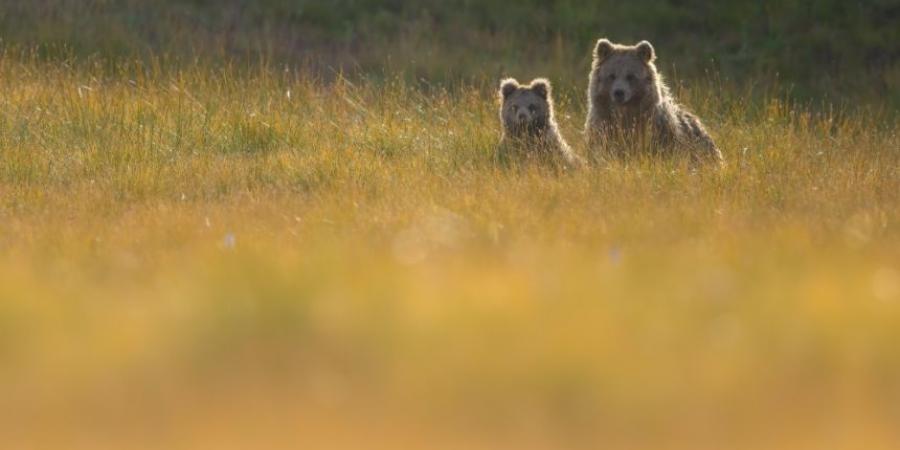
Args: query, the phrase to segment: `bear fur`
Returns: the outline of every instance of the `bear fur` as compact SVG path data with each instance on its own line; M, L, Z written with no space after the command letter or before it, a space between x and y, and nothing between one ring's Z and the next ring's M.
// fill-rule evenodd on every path
M625 156L625 152L635 149L664 154L688 154L693 162L708 161L723 162L722 154L698 118L675 101L654 63L657 56L653 47L647 40L632 46L614 44L606 39L600 39L595 46L588 90L588 110L585 132L588 148L595 159L611 156Z
M517 160L536 160L567 168L575 168L581 166L581 161L573 152L560 133L555 120L551 84L547 79L535 79L528 85L521 85L516 79L508 78L501 82L499 93L501 103L500 116L503 132L498 154L501 161L506 162Z

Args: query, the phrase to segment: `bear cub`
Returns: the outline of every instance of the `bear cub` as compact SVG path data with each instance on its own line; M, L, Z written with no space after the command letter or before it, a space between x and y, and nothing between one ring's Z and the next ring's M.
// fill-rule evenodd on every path
M500 94L501 105L500 112L503 134L498 153L499 159L504 162L510 162L514 160L536 160L567 168L575 168L581 166L581 161L572 151L560 133L555 120L550 81L543 79L535 79L528 85L521 85L517 80L511 78L501 81Z
M653 46L647 40L632 46L614 44L606 39L600 39L595 46L588 90L588 114L584 132L589 150L594 158L606 156L622 156L626 149L641 148L657 153L689 155L692 162L711 161L722 163L722 154L698 118L675 102L654 63L656 56Z

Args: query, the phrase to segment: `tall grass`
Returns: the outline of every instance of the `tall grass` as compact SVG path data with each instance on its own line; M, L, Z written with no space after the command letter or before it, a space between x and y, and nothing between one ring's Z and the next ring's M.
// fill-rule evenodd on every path
M655 0L612 1L590 0L520 1L513 5L504 0L254 0L7 0L0 10L0 40L7 44L38 48L44 57L53 60L72 54L124 61L158 54L185 63L198 59L215 63L236 59L254 62L262 57L277 65L304 63L324 73L336 70L387 74L447 82L514 75L524 77L550 76L554 79L580 80L589 65L590 46L600 37L631 43L647 38L656 45L662 66L693 78L713 70L741 83L782 83L792 87L794 95L809 99L828 98L830 102L880 101L900 108L900 32L895 25L900 10L893 0L850 2L832 0L759 2L755 0L722 2Z
M167 67L144 62L107 66L75 60L65 64L7 54L0 61L0 419L0 440L5 448L887 448L897 443L900 409L900 140L895 113L872 107L837 113L754 92L755 101L722 81L679 86L680 98L706 119L729 163L725 169L692 171L672 161L641 160L561 174L535 167L507 170L493 161L499 134L493 83L439 86L408 83L403 78L322 80L306 73L270 68ZM565 136L584 155L578 129L584 118L580 86L561 86L558 115Z

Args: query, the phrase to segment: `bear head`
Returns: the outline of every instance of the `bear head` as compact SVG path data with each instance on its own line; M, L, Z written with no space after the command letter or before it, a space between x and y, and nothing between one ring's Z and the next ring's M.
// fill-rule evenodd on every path
M511 133L528 132L538 132L546 128L552 122L552 108L551 85L547 79L535 79L528 85L521 85L513 78L502 80L500 89L501 109L501 118L505 129Z
M627 107L643 104L648 101L655 103L660 95L658 82L659 77L654 64L656 56L653 46L647 41L643 41L633 46L615 44L606 39L600 39L594 49L590 91L593 97L591 101L608 104L613 107Z

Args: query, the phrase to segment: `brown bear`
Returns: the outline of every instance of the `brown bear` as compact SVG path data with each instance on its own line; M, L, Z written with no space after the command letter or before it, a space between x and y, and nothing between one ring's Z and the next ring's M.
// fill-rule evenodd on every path
M693 162L706 161L723 162L722 154L698 118L675 102L654 63L656 56L653 46L647 40L632 46L614 44L606 39L600 39L595 46L588 90L588 111L585 129L587 144L592 156L596 159L606 156L623 156L629 150L648 150L653 153L677 154L686 151Z
M573 152L560 133L555 120L550 81L543 79L535 79L528 85L520 85L517 80L510 78L502 81L499 94L501 103L500 116L503 130L503 134L498 153L499 159L504 162L511 162L515 160L536 160L567 168L575 168L581 166L581 161Z

